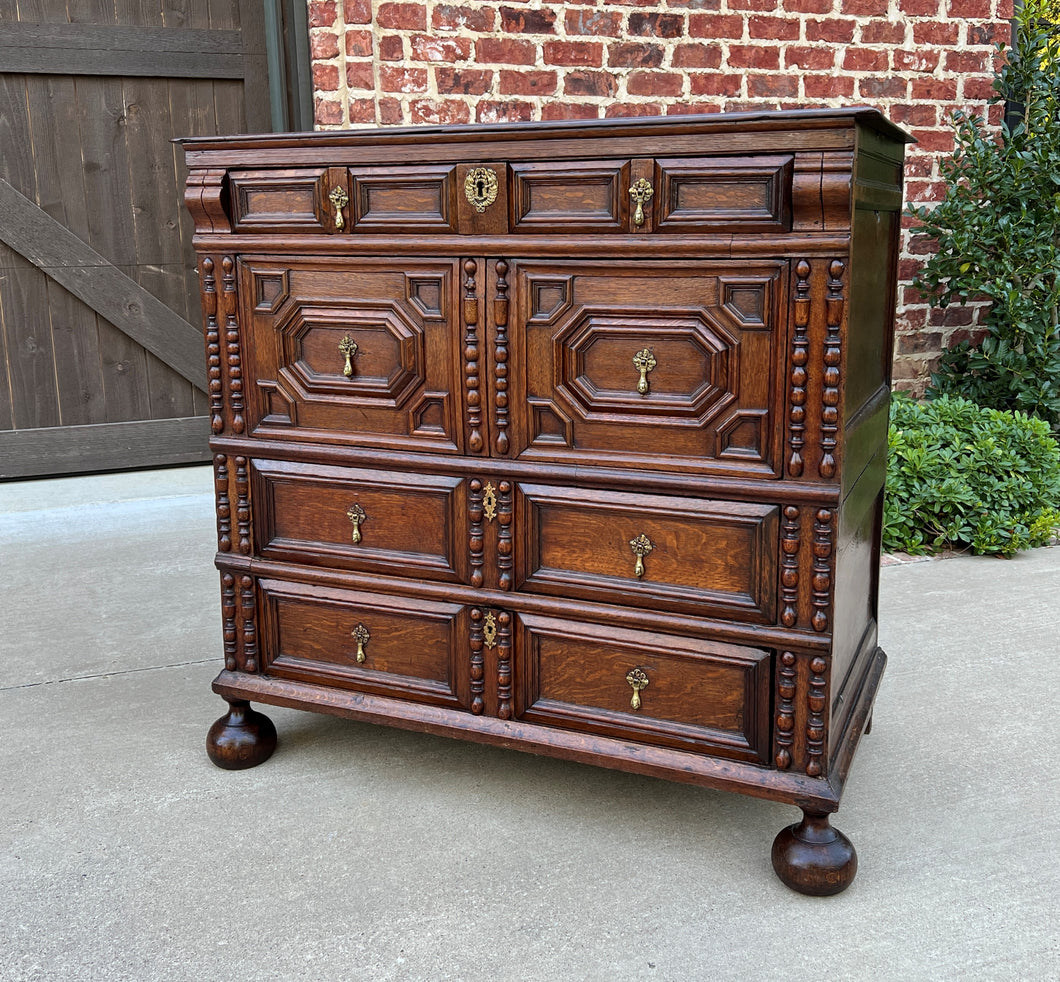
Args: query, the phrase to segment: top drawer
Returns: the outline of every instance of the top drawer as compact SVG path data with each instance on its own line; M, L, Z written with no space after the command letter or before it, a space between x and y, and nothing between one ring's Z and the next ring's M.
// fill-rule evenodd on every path
M329 167L231 171L229 181L233 231L259 233L294 231L360 235L365 233L556 234L653 234L784 233L792 228L792 180L794 157L790 154L746 156L629 158L547 161L475 162L378 167Z

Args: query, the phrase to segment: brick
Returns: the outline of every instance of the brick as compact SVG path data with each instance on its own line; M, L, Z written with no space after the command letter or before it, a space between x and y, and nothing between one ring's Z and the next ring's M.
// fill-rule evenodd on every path
M788 14L801 13L810 13L820 15L833 12L836 0L784 0L782 7L783 11Z
M981 102L986 102L996 95L993 86L992 78L984 75L983 77L966 77L961 80L961 97L965 100Z
M556 11L552 9L528 9L508 7L500 7L501 31L511 34L555 34Z
M907 126L924 126L931 127L935 126L938 120L937 108L933 105L913 104L905 104L891 107L888 111L888 116L893 122Z
M613 97L617 89L617 77L612 73L601 71L575 70L565 74L563 82L563 89L564 95L573 96L587 96L603 98Z
M609 36L616 37L621 36L623 15L618 11L587 10L582 8L572 9L565 10L565 29L568 36L588 35L593 36Z
M840 10L842 14L850 16L883 17L887 16L889 4L888 0L841 0Z
M597 105L593 104L562 102L547 102L542 109L542 120L551 120L595 119L600 117Z
M847 76L805 74L802 79L805 96L810 99L851 98L854 93L854 78Z
M345 25L359 24L372 24L372 5L371 0L344 0L344 21Z
M952 18L957 18L975 20L989 20L994 17L992 0L948 0L948 15Z
M375 21L376 27L395 30L426 30L427 26L426 13L426 6L421 3L409 3L390 2L380 3L376 13Z
M747 95L753 98L795 98L798 94L798 77L792 74L774 75L765 75L753 74L748 76L747 83Z
M550 41L543 45L544 64L563 66L583 66L600 67L603 63L604 45L598 42L578 41Z
M336 92L339 87L339 70L337 66L318 62L312 65L312 74L314 90L326 92Z
M464 102L457 100L433 100L421 99L413 101L410 105L410 121L414 124L456 124L471 122L470 107Z
M347 87L354 89L374 90L375 86L373 63L371 61L357 62L347 61L345 66Z
M326 100L317 95L315 102L314 119L318 125L337 125L343 123L343 107L338 101Z
M719 39L739 39L743 37L744 27L744 18L738 15L705 14L707 15L693 15L689 17L688 35L692 38L701 38L710 40Z
M840 18L824 18L808 21L806 27L806 41L826 41L836 43L850 43L853 39L856 22L852 20Z
M439 65L433 69L437 88L440 94L485 95L491 90L494 78L494 72L488 69L470 68L457 68Z
M907 79L893 74L889 74L881 76L870 76L859 78L857 82L859 97L869 100L904 100L907 96L909 84Z
M688 68L715 69L719 68L722 60L722 50L719 44L704 44L688 43L676 46L673 50L671 63L674 68Z
M371 31L356 30L345 32L345 49L347 57L371 57L373 53L373 35Z
M899 354L922 353L928 352L933 353L940 351L942 340L942 333L929 331L904 334L897 337L897 350Z
M984 45L992 47L999 43L1009 44L1011 40L1011 29L1008 23L983 24L968 24L966 37L968 45Z
M957 97L957 80L942 80L934 78L924 78L920 79L914 78L911 82L910 98L914 101L923 102L937 102L954 101Z
M676 38L681 36L684 30L685 19L682 15L661 13L645 13L635 12L629 14L628 25L628 34L636 36L649 36L661 38Z
M499 94L504 95L554 95L557 91L557 73L553 71L524 71L504 70L500 72Z
M951 129L913 129L913 134L916 138L921 152L938 152L949 153L954 149L954 135Z
M759 39L779 41L792 40L798 40L801 32L801 21L793 18L758 16L753 16L748 19L748 34L751 39Z
M830 46L816 46L796 47L792 46L785 49L783 53L784 68L796 68L801 70L822 71L833 69L835 61L836 49Z
M680 73L674 73L650 71L634 71L629 76L627 83L627 92L632 95L642 95L660 97L676 97L681 95L684 87L684 75Z
M779 49L759 46L730 45L728 64L730 68L773 70L780 69L780 54Z
M904 44L906 40L907 24L903 21L889 21L877 19L863 24L861 31L861 43L866 44Z
M476 41L475 46L476 60L482 64L533 65L536 60L537 47L530 41L510 39L482 38Z
M605 108L605 118L614 118L656 116L662 114L662 106L658 103L647 103L643 104L629 103L613 103Z
M440 37L425 35L413 35L411 43L411 56L413 61L440 62L451 62L467 60L471 56L472 48L472 40L465 37Z
M918 47L927 46L952 47L958 43L960 32L959 26L954 23L938 21L929 21L913 24L913 42Z
M494 30L495 18L493 9L489 7L476 8L457 4L440 4L435 6L432 15L432 25L435 30L446 31L464 31L478 33L487 33Z
M888 50L859 47L851 47L845 54L842 67L847 71L886 71L889 67L890 58Z
M965 327L972 325L974 320L972 307L966 306L960 306L952 305L945 308L935 308L930 311L928 317L928 324L932 326Z
M405 122L400 99L386 97L382 97L377 100L378 104L379 122L383 125L399 125Z
M720 10L721 0L669 0L669 7L672 9L682 8L699 11L704 10Z
M349 117L351 124L374 124L376 121L376 107L374 99L370 98L362 98L348 100Z
M689 73L690 94L696 96L739 96L741 89L741 76L733 73L711 72L707 73Z
M385 61L400 62L405 60L404 47L404 38L400 35L385 35L379 39L378 51L378 55L381 61Z
M476 108L476 120L481 123L510 122L527 122L533 118L533 108L531 104L520 102L493 102L481 101Z
M899 5L902 13L908 17L926 17L937 18L941 16L940 11L940 6L941 0L899 0Z
M966 75L978 75L985 74L989 60L987 53L978 51L951 51L945 53L944 67L946 71Z
M896 50L893 53L892 63L894 70L902 72L934 72L939 64L940 55L938 51L923 49L910 50L912 51Z
M318 27L333 27L336 23L338 14L336 1L332 0L310 0L307 6L307 24L310 29Z
M729 0L728 6L730 11L742 10L766 12L767 11L775 11L778 7L777 0Z
M666 115L671 116L697 114L717 113L722 111L720 104L716 102L694 102L683 100L666 105Z
M646 43L610 43L607 47L607 64L612 67L619 68L649 68L661 66L665 53L663 47L659 45Z
M389 65L381 65L379 69L379 85L382 91L391 92L410 93L423 92L427 91L428 79L427 70L422 68L394 67Z
M337 35L333 32L313 31L310 34L310 55L312 60L322 60L334 58L339 55L339 43Z

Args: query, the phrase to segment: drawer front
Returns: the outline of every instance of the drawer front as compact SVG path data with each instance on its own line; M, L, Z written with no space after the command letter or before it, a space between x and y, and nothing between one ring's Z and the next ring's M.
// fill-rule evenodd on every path
M348 443L354 433L359 446L458 452L464 443L459 420L459 346L452 341L458 332L456 263L443 261L331 260L293 261L252 259L242 262L240 284L245 326L253 333L245 369L250 432L315 441Z
M626 230L627 209L625 204L630 183L630 162L626 160L603 160L605 161L530 162L511 164L512 196L512 231L536 233L622 232Z
M351 190L351 226L354 233L376 232L387 233L422 232L449 233L455 231L455 211L453 205L453 166L411 167L368 168L350 169L349 176Z
M461 478L325 466L312 466L256 459L253 463L256 541L264 558L447 582L463 582L466 578L466 549L458 550L455 543L466 541L466 482Z
M777 476L779 467L781 386L783 358L786 263L761 262L742 264L632 261L585 263L527 261L518 265L514 278L514 315L507 378L525 412L514 430L515 452L528 459L575 460L580 463Z
M656 159L655 165L657 198L656 231L668 233L705 234L728 232L786 233L792 229L791 190L794 158L790 155L736 157Z
M775 506L525 485L517 486L526 545L518 563L521 589L525 591L763 623L773 623L775 616L776 557L778 544L778 510Z
M260 583L263 618L263 662L266 675L298 681L322 684L457 708L467 708L468 698L466 640L468 630L465 609L458 605L406 599L263 579Z
M323 168L256 170L233 171L230 176L230 189L233 229L237 232L262 232L305 231L321 232L329 230L329 218L326 209L326 195L327 171Z
M769 756L771 655L768 651L688 638L526 615L516 619L515 668L517 682L516 716L527 721L730 757L738 760L765 762Z

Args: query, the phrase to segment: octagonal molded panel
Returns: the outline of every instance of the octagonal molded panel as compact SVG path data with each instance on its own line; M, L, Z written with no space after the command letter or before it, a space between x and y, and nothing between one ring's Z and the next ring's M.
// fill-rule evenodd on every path
M575 414L586 420L604 419L701 426L713 419L738 396L740 342L702 309L672 310L656 313L643 310L588 306L575 309L568 322L553 338L557 394ZM637 390L641 375L632 358L643 349L650 349L656 365L646 375L647 393Z

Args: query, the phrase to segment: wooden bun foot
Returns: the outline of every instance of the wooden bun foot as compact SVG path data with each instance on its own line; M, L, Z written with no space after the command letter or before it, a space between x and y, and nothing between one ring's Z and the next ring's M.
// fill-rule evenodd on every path
M784 884L800 893L816 896L835 895L846 889L854 879L857 869L857 856L852 844L841 832L831 826L827 814L811 814L804 811L802 822L782 830L775 839L772 848L772 862L775 872Z
M219 767L226 769L244 769L260 765L271 756L277 746L277 734L273 723L268 717L251 708L249 702L242 700L229 700L229 711L212 725L207 735L206 748L210 760Z

